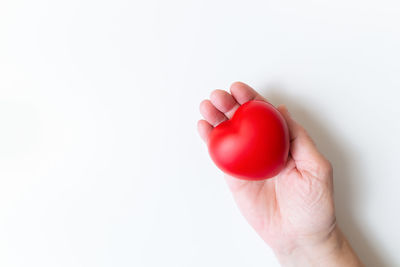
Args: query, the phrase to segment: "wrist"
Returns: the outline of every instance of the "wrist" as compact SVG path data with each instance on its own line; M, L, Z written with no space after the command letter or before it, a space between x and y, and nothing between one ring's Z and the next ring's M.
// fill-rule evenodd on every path
M298 244L289 249L283 250L275 250L275 253L280 263L284 266L344 266L342 267L351 266L363 266L347 240L336 224L326 236L315 237L299 238Z

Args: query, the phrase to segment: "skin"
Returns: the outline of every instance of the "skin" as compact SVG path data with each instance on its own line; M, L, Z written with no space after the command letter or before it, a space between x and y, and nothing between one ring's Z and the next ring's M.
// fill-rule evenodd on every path
M276 177L261 181L246 181L225 175L226 181L241 212L248 222L260 236L274 251L282 266L363 266L359 259L336 223L335 210L333 196L333 173L331 164L317 149L313 141L302 126L293 120L286 107L282 105L277 108L285 119L288 125L291 140L289 157L285 167ZM214 90L211 94L209 100L203 100L200 105L200 111L205 120L198 121L198 131L202 139L207 143L209 135L215 126L222 122L231 118L239 106L250 100L267 100L246 84L239 82L234 82L230 88L230 93L222 90Z

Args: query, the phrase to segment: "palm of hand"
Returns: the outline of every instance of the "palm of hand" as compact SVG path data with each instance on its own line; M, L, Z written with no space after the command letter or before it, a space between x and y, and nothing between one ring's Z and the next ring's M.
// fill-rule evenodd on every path
M288 124L291 136L290 156L285 167L280 174L273 178L261 181L244 181L226 175L226 179L238 206L243 215L261 237L273 248L277 250L291 250L301 245L313 245L308 242L318 242L327 237L335 225L332 183L332 169L328 161L318 152L310 138L302 127L292 120L285 107L277 108L285 118ZM206 120L199 121L198 128L200 134L205 141L214 126L226 119L230 118L239 105L253 99L266 100L244 83L234 83L231 87L232 95L218 89L211 94L211 101L203 101L200 107L202 113Z
M303 238L308 242L310 237L314 237L315 242L329 234L335 223L335 219L331 185L332 182L329 176L329 166L328 171L322 179L316 177L309 172L301 172L297 170L293 159L290 159L286 167L277 177L259 182L245 181L241 181L231 177L226 177L228 183L238 206L244 216L262 238L272 247L279 250L290 250L301 244Z

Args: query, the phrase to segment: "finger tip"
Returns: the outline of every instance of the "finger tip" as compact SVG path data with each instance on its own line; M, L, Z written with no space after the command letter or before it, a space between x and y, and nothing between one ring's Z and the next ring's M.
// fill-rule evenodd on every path
M279 111L286 112L287 110L287 109L286 105L282 104L281 104L277 106L277 108Z
M286 117L284 118L290 118L290 114L286 105L282 104L280 106L279 104L277 108L280 113Z
M233 83L230 88L230 91L232 95L239 104L243 104L249 101L254 100L258 100L268 102L267 100L254 89L250 86L245 83L241 82L238 81Z
M211 93L210 98L211 102L218 110L222 112L229 118L231 117L231 113L239 106L239 104L229 92L222 90L215 90Z
M201 101L199 105L199 109L201 113L204 113L209 107L211 103L210 101L211 100L205 99Z
M197 130L201 138L207 143L208 139L209 136L213 128L206 120L199 120L197 123Z
M230 87L233 88L231 87L249 86L247 84L241 81L236 81L232 82L232 83Z
M225 93L227 92L225 91L220 89L217 89L213 90L210 94L210 99L211 101L219 97Z
M200 128L204 127L208 125L210 125L211 128L211 126L206 120L202 119L200 120L198 120L197 125L198 128Z
M240 88L244 88L249 87L248 85L243 82L240 81L236 81L232 83L230 87L230 91L233 92L234 92L240 89Z
M218 89L217 89L213 91L212 91L210 95L210 99L211 103L215 106L221 106L221 101L222 103L225 96L225 94L229 94L226 91Z

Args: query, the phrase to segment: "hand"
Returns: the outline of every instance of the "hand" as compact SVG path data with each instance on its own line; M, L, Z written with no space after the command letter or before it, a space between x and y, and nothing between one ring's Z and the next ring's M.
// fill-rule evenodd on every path
M249 223L266 243L273 249L281 263L285 265L302 266L306 265L327 266L332 263L342 264L333 266L360 266L361 264L343 235L338 228L336 222L333 195L333 177L332 166L317 149L312 140L302 126L293 120L285 106L279 106L278 109L286 120L290 133L291 142L289 158L284 169L275 177L261 181L246 181L225 175L227 183L240 210ZM200 105L200 110L205 120L198 121L198 131L203 140L207 143L209 135L213 128L223 121L231 118L238 107L245 102L252 100L266 100L254 90L244 83L236 82L231 85L231 94L222 90L213 91L209 100L204 100ZM341 261L345 255L356 256L352 261Z

